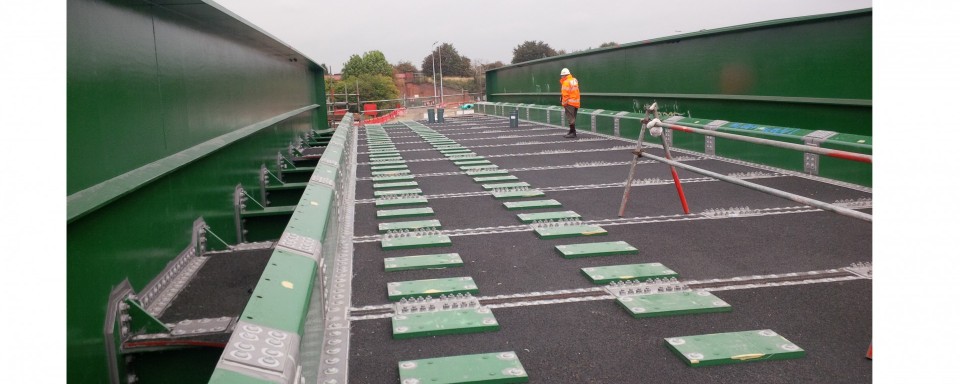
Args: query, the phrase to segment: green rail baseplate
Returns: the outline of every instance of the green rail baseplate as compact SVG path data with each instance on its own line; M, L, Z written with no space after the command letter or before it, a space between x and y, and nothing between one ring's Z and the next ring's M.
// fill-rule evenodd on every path
M670 292L617 297L618 304L629 312L636 318L640 318L722 312L732 312L732 306L707 291L686 291L684 292Z
M419 205L423 205L428 203L428 199L424 197L414 197L410 198L390 199L379 199L375 200L375 206L378 207L401 206Z
M418 195L422 194L422 190L418 188L414 188L412 189L404 189L388 190L374 191L374 197L380 197L398 195L403 195L414 194Z
M526 182L511 182L509 183L500 183L486 184L482 184L482 188L486 190L490 190L498 188L509 188L528 187L531 185Z
M605 242L558 245L554 247L563 257L568 259L575 258L599 256L626 255L635 255L639 253L638 249L623 241L616 241L612 242Z
M489 308L481 307L479 308L471 308L406 314L394 316L392 320L393 326L393 338L398 339L455 334L464 334L496 331L501 328Z
M371 180L376 183L379 182L387 182L398 181L413 180L415 176L411 175L399 175L395 176L387 176L375 177Z
M497 169L500 167L494 164L489 164L487 165L477 165L459 166L460 169L464 171L477 170L493 169Z
M527 198L532 197L538 197L545 196L544 192L537 190L524 190L522 191L493 192L491 193L495 199L498 199Z
M563 205L556 200L552 199L548 199L546 200L536 200L526 201L508 202L504 202L503 205L509 210L537 209L542 208L560 207Z
M373 165L382 164L389 161L395 161L402 160L404 159L400 156L394 155L396 156L382 157L372 157L369 159L372 166Z
M407 165L403 164L404 165L375 165L371 166L372 171L373 170L379 171L386 170L395 170L408 169Z
M420 220L416 221L409 221L385 223L378 224L378 232L385 233L392 230L415 230L427 228L441 228L441 224L439 220Z
M388 218L398 218L411 217L430 216L434 215L433 209L429 207L422 208L409 208L385 210L377 210L376 215L377 219Z
M405 160L399 159L397 160L393 160L377 161L371 162L371 167L376 166L397 166L401 165L405 166L406 162Z
M581 216L577 213L573 211L559 211L557 212L547 212L523 214L518 214L517 216L520 221L524 223L531 223L536 221L545 220L577 219L581 219Z
M474 181L478 183L492 182L507 181L515 181L519 179L515 176L511 175L503 175L505 176L500 176L478 177L474 177Z
M420 280L397 282L392 282L387 284L388 297L390 301L399 301L406 298L425 297L437 297L441 295L461 294L465 293L476 294L480 292L472 277L466 277L460 277Z
M378 183L373 184L373 189L389 189L398 188L417 187L418 183L414 181L406 181L404 182Z
M800 358L805 356L805 351L798 346L770 329L759 330L664 338L665 345L690 367L723 365L750 362L779 360Z
M470 176L486 176L503 175L507 175L508 171L500 169L489 169L487 170L476 170L465 172Z
M432 254L384 258L385 271L388 272L408 270L446 268L463 266L463 261L458 253L446 253L442 254Z
M528 382L528 376L514 352L505 352L457 356L405 361L398 362L401 383L446 384L501 384L524 383Z
M664 278L678 278L679 274L660 263L643 263L641 264L633 264L593 267L581 268L581 272L594 284L607 284L611 282L635 280L644 281L649 279Z
M371 172L372 177L385 176L390 176L407 175L411 172L407 169L403 170L399 170L379 171L375 171Z
M566 238L569 237L585 236L606 235L607 231L600 227L595 225L565 225L567 226L547 227L539 227L535 229L537 236L542 239Z
M459 166L476 165L481 165L492 164L489 160L481 159L473 160L469 160L457 159L454 163L454 164Z
M409 236L384 239L381 242L381 246L383 250L393 250L419 248L452 246L452 242L448 236L444 235L418 235L414 233L410 233Z

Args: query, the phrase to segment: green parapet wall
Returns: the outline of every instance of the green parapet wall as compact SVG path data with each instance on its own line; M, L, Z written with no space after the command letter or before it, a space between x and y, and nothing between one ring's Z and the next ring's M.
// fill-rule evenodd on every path
M249 188L258 184L258 166L275 162L277 152L287 150L288 145L326 119L322 70L310 59L259 30L207 3L171 4L142 1L109 1L71 0L67 2L67 189L68 211L67 238L67 381L74 383L109 383L103 336L105 312L111 287L128 277L134 289L139 291L188 245L193 221L201 216L224 241L235 243L232 195L237 182ZM174 359L157 358L140 382L179 382L206 381L220 353L194 353L195 361L209 360L209 367L186 370L163 369L161 365L178 366ZM213 241L208 246L220 249L220 242Z
M566 66L579 81L583 108L641 112L644 104L658 103L662 112L678 113L687 116L721 116L732 121L749 121L760 124L817 130L821 129L872 137L872 9L771 21L678 35L514 64L486 72L487 101L547 105L559 105L559 71Z
M805 173L804 153L798 151L716 137L714 147L714 155ZM634 141L638 138L644 113L609 110L598 111L584 108L579 111L577 119L578 131L591 131ZM717 131L802 145L806 143L805 137L815 130L737 122L724 122L717 125ZM512 110L516 109L521 120L547 124L560 127L561 120L556 106L525 104L480 102L476 104L479 113L505 117L509 116ZM816 175L869 187L872 183L872 164L819 156L819 165ZM872 137L839 133L820 143L819 147L872 155ZM672 147L703 153L707 151L706 136L672 130ZM705 129L717 119L675 116L674 123L695 128ZM661 145L661 137L652 137L648 131L644 137L644 143ZM550 113L549 124L545 116Z

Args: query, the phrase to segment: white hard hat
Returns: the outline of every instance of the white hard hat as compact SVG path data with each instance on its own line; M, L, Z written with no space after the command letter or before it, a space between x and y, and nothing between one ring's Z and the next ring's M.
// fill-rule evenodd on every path
M570 73L569 69L565 68L564 67L561 71L560 75L563 76L570 75Z

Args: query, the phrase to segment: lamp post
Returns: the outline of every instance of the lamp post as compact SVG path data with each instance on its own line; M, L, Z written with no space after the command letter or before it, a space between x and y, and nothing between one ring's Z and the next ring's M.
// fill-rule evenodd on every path
M434 97L438 96L437 95L436 71L436 58L435 56L436 50L432 50L431 56L432 60L433 83L434 91ZM435 41L432 46L433 49L439 41Z
M442 50L442 45L441 45L440 49L436 50L439 57L439 61L440 81L440 101L441 107L443 104L443 92L444 92L443 88L442 71L442 55L441 48Z

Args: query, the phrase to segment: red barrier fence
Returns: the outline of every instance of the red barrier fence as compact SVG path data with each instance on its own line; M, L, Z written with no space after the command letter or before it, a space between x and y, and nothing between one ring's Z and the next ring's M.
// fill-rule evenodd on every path
M405 114L405 109L401 108L389 113L385 115L369 119L363 120L363 124L381 124L396 118ZM355 122L354 125L359 125L359 122Z

